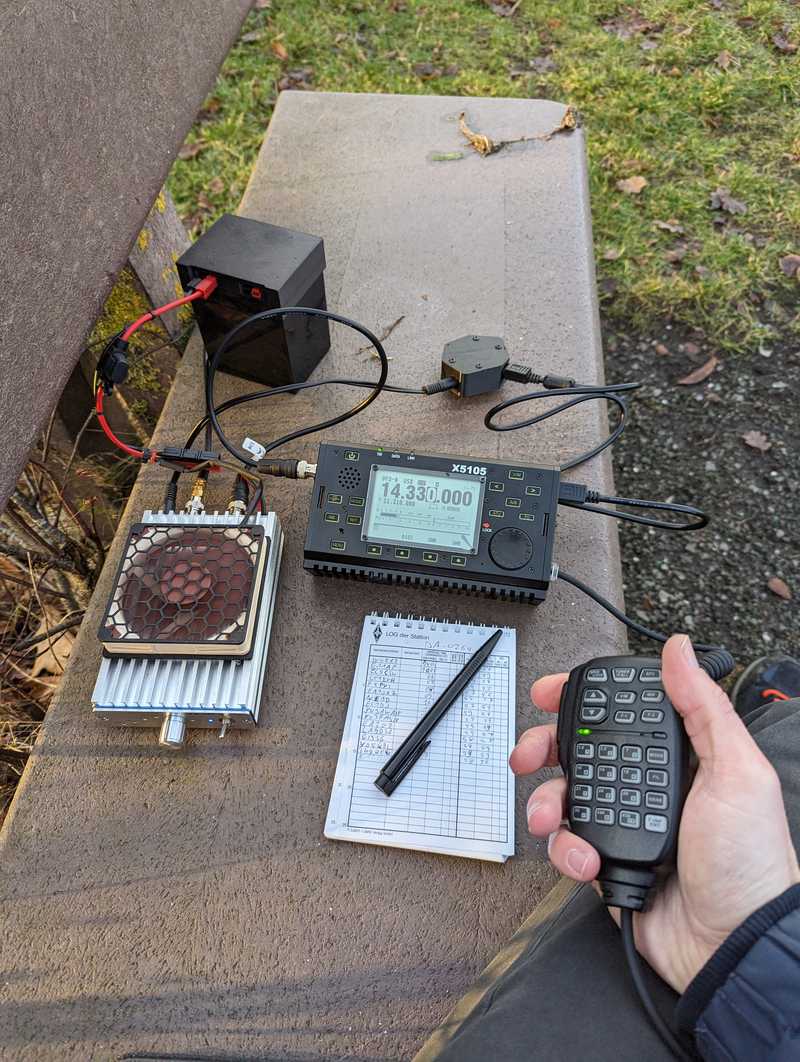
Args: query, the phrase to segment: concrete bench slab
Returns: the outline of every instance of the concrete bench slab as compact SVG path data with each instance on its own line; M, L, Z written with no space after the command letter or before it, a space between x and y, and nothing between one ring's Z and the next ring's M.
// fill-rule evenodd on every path
M237 1059L408 1059L554 880L543 851L526 833L524 809L530 785L518 784L517 855L504 866L324 840L323 828L363 617L371 609L507 623L518 629L518 730L535 721L528 690L536 676L624 646L620 625L563 584L537 609L475 598L314 578L301 569L309 482L270 481L269 504L279 512L287 537L261 724L255 732L195 733L180 754L160 751L153 731L106 729L91 719L90 694L101 655L95 634L125 530L144 508L159 506L167 477L152 467L141 474L61 687L2 834L3 999L0 1003L0 1053L13 1059L110 1059L145 1053ZM325 237L329 305L379 331L404 316L388 341L392 383L414 385L436 377L443 342L471 331L503 335L518 360L588 381L602 379L583 138L581 131L479 157L469 149L459 161L437 162L430 156L461 147L455 117L466 108L472 126L498 138L545 132L560 122L563 106L543 101L291 93L281 96L242 208L243 214ZM498 435L486 432L481 421L493 398L462 401L385 394L357 419L328 433L326 438L534 461L558 461L599 440L606 430L605 410L585 405L539 430ZM556 560L621 604L621 581L615 529L607 519L569 510L559 514ZM227 421L233 437L265 439L344 407L352 395L325 388L239 408ZM202 409L200 346L192 342L158 427L158 441L182 441ZM360 339L335 325L332 350L317 370L317 377L376 373ZM610 465L603 457L574 477L611 491ZM253 389L243 381L220 376L219 400ZM314 460L315 441L303 440L284 454Z

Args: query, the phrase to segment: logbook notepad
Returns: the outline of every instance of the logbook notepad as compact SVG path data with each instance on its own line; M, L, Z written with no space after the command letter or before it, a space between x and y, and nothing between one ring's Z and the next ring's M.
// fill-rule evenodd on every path
M514 851L514 777L507 764L515 739L515 675L516 631L507 628L489 659L432 732L430 746L389 798L373 784L382 767L471 656L496 628L453 622L372 615L365 620L325 829L325 837L504 862Z

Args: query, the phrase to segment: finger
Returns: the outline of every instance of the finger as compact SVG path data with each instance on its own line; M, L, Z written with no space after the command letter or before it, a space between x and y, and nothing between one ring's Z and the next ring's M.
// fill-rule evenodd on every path
M510 756L509 765L514 773L520 775L532 773L544 766L557 766L558 762L555 724L547 724L528 729L520 737Z
M552 863L562 874L577 881L586 882L592 881L600 871L600 856L590 844L563 827L552 833L548 841L548 854Z
M685 635L672 635L665 644L662 654L662 676L665 689L676 710L682 716L685 728L700 762L710 765L714 762L736 763L742 758L752 758L755 745L725 693L699 666L690 639Z
M541 710L551 713L558 712L562 689L568 677L568 673L560 673L542 677L533 684L531 691L531 698L535 706Z
M536 788L528 801L527 810L528 830L535 836L546 836L557 830L565 815L566 781L563 777L548 780Z

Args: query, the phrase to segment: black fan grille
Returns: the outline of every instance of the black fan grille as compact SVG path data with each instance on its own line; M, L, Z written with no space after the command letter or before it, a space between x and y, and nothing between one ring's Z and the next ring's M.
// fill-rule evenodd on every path
M101 640L107 643L199 644L218 643L241 646L246 636L249 611L253 601L260 555L265 544L264 529L258 525L234 526L152 525L137 524L131 531L100 633Z

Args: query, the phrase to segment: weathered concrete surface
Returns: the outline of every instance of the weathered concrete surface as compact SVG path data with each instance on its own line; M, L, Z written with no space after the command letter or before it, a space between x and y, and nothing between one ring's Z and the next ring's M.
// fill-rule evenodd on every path
M198 0L189 7L152 0L37 0L11 0L0 5L0 145L0 441L0 506L2 510L30 448L60 395L94 323L197 112L237 34L252 0Z
M117 1059L139 1051L231 1059L407 1059L552 882L542 847L527 836L523 813L530 785L518 785L517 855L504 866L324 840L322 833L363 615L375 608L513 624L519 633L518 728L535 719L527 691L534 677L624 645L620 626L562 584L539 609L403 588L390 589L314 578L300 568L310 484L275 480L268 493L284 524L287 540L261 727L254 733L194 734L185 752L159 752L155 732L103 729L90 718L89 697L100 657L95 631L116 561L111 556L63 685L2 834L3 993L0 1002L0 1054L7 1059ZM435 376L443 341L475 330L504 335L519 359L585 380L602 379L582 133L484 158L471 155L451 164L429 161L430 152L454 149L460 141L452 118L465 105L473 125L498 137L545 131L557 123L564 108L550 102L299 94L282 95L242 210L247 215L321 234L326 242L328 304L380 330L404 314L389 342L392 381L410 385ZM481 423L490 401L384 395L361 417L327 437L532 460L565 457L601 437L605 414L586 406L536 432L489 435ZM558 518L557 560L619 602L621 583L614 527L609 520L568 510ZM228 419L234 437L267 438L344 406L353 396L324 389L241 408ZM202 408L197 344L182 365L157 434L161 441L182 439ZM360 340L335 325L332 351L316 372L321 376L375 372ZM150 468L140 477L123 524L160 500L166 476ZM606 491L612 486L608 463L597 460L577 476ZM244 382L222 377L219 399L248 390ZM305 440L286 454L314 458L314 442Z

